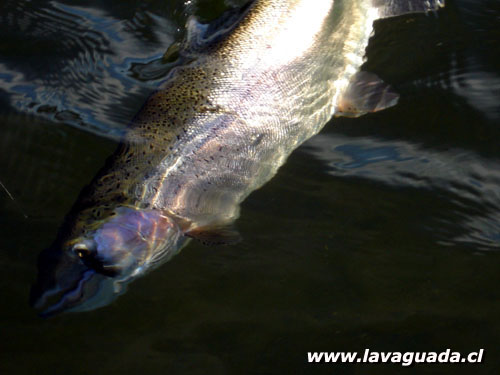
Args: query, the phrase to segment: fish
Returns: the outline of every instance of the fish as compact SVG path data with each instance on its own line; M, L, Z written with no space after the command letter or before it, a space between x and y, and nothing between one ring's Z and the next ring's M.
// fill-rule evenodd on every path
M233 244L242 239L234 227L242 203L248 195L268 182L297 147L320 131L331 118L337 116L355 117L395 106L400 96L374 74L360 70L375 21L408 13L436 11L445 4L439 0L253 0L240 8L229 11L213 22L205 24L192 17L188 18L186 39L167 50L165 59L178 61L155 92L147 100L131 122L119 146L90 184L83 190L61 227L54 243L39 254L38 277L31 290L31 303L44 317L63 312L88 311L108 305L125 292L129 283L168 261L193 239L208 245Z

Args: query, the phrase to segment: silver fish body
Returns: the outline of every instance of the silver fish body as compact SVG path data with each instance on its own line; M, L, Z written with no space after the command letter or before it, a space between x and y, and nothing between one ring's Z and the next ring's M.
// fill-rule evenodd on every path
M67 219L52 251L46 251L39 262L46 268L51 253L53 270L43 269L33 290L33 303L50 314L65 310L75 311L95 308L107 304L123 291L126 284L153 267L167 260L192 238L211 243L230 242L238 236L227 227L238 217L240 204L248 195L271 179L293 150L318 132L333 115L350 113L356 115L394 105L398 99L376 78L358 73L376 19L416 11L432 10L443 4L439 1L363 0L257 0L250 4L217 29L190 19L188 23L188 35L179 53L184 63L173 69L158 91L149 98L132 122L126 137L106 166L82 194Z
M147 207L161 210L166 209L192 223L195 227L232 222L238 215L239 204L252 192L270 179L294 149L319 131L335 112L336 102L363 61L362 57L372 30L373 21L378 18L378 11L366 1L333 2L329 0L313 1L258 1L227 38L207 51L195 51L196 61L175 70L163 89L157 94L161 112L155 113L156 95L151 98L136 122L137 126L150 124L152 115L163 116L167 113L175 117L176 108L169 107L170 92L177 92L187 76L199 81L193 89L192 99L197 105L192 116L183 121L180 135L172 150L153 166L145 178L129 192L139 201L146 202ZM130 144L149 135L138 132L130 132L129 139Z

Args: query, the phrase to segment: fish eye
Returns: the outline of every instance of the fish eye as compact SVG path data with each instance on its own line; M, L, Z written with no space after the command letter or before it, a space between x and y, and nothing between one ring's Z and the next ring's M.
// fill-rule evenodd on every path
M85 265L106 276L113 277L119 274L120 270L119 267L114 266L105 264L98 258L96 250L92 248L89 249L88 245L85 243L79 243L74 245L72 249Z
M73 250L79 258L83 259L86 258L87 258L94 252L88 248L86 244L83 243L79 243L73 246Z

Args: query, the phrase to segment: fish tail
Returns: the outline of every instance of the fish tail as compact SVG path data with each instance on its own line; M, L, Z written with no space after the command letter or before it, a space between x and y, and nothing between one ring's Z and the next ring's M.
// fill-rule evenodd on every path
M425 12L434 11L444 6L445 0L373 0L373 6L379 10L380 18L384 18L396 16L404 14L413 13L421 13Z

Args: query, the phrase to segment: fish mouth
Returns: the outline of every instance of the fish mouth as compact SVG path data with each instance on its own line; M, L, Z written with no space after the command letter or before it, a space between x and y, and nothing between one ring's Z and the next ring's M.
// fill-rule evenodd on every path
M38 310L38 315L47 318L63 312L77 312L94 310L108 305L125 292L127 281L123 280L100 273L81 262L67 255L63 252L59 252L55 257L59 257L57 264L47 264L47 258L54 258L54 254L50 254L50 249L41 253L39 261L39 272L37 280L31 288L30 301L31 306Z

